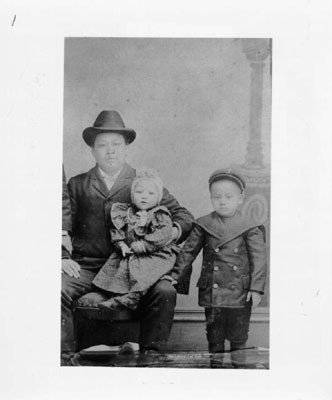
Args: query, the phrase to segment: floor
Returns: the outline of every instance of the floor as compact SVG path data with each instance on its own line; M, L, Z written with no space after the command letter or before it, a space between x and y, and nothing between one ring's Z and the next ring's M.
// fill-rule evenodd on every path
M265 348L248 348L248 349L211 355L207 352L174 352L163 354L153 353L155 354L142 355L137 352L129 355L107 354L103 354L83 355L78 352L71 357L66 365L71 366L94 366L117 367L138 367L161 368L203 368L250 369L269 369L269 350Z

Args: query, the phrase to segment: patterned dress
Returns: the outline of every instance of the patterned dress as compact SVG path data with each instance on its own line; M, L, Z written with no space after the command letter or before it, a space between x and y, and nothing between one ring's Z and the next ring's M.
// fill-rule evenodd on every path
M94 279L93 284L97 287L112 294L120 295L130 293L145 292L158 281L161 277L170 272L173 268L179 248L172 241L172 225L171 215L167 208L163 206L156 207L146 212L135 212L133 208L130 204L122 203L115 203L112 208L111 213L112 222L115 228L111 230L112 241L119 250L112 254ZM124 242L129 246L135 241L142 241L145 251L143 254L134 254L123 258L118 242Z

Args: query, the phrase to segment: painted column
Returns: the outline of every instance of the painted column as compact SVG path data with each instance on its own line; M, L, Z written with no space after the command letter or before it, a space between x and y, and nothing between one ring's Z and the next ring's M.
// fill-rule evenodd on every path
M267 236L268 254L269 253L270 209L270 166L264 162L262 150L262 124L263 102L263 84L265 61L270 54L270 49L271 43L269 39L242 39L242 48L249 62L249 66L251 70L251 79L249 121L248 141L244 163L245 164L232 166L236 169L243 175L247 183L245 199L242 210L245 214L257 220L261 223L265 225ZM268 306L269 288L268 283L266 293L260 306Z

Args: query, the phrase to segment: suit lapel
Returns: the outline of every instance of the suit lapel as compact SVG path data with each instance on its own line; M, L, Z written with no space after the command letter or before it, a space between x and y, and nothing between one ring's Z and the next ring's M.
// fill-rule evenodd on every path
M131 184L131 182L135 175L135 170L132 168L127 164L125 164L122 169L118 177L114 183L107 195L107 199L108 198L112 197L124 188L129 187L127 186Z
M108 193L108 189L98 170L98 166L96 165L91 171L91 179L92 185L103 197L107 198Z

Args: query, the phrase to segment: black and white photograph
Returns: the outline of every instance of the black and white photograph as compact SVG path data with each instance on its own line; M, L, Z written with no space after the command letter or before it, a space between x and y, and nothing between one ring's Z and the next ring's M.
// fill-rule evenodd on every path
M232 0L146 2L102 0L15 1L5 0L0 5L0 38L2 53L0 80L1 157L3 176L1 200L3 220L1 253L2 277L0 285L1 344L0 397L6 399L154 399L159 398L200 400L204 397L238 399L326 400L331 398L332 332L331 207L331 156L332 58L330 50L332 4L326 0L309 1L293 0L275 2Z
M61 365L82 365L217 368L269 368L269 259L271 83L271 55L272 41L268 39L66 38L64 64L64 168L62 270Z

